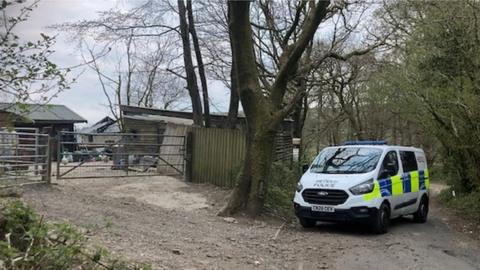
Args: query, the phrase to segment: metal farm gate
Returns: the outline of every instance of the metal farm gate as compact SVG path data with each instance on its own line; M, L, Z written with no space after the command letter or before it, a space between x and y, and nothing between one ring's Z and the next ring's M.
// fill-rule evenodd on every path
M56 166L56 175L58 179L81 178L118 177L160 175L184 175L185 165L185 136L180 136L153 134L121 133L91 133L69 132L64 131L58 134L58 152Z
M0 187L5 187L46 182L50 182L50 168L49 163L50 159L49 142L49 137L45 134L39 134L37 129L33 128L18 128L11 130L0 128Z

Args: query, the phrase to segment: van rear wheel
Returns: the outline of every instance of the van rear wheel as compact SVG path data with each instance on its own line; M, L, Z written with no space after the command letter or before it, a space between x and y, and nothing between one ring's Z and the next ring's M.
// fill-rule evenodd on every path
M384 202L379 208L377 213L374 217L372 221L372 231L377 234L383 234L387 232L388 231L388 227L390 223L390 209L388 205Z
M424 196L421 200L417 211L413 214L413 218L414 222L420 223L424 223L428 220L427 219L429 208L429 204L428 197Z

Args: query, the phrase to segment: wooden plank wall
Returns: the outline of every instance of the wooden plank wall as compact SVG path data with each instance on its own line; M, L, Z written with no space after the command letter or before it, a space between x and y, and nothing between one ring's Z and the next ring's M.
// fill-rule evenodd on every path
M160 146L159 155L164 161L160 160L159 163L160 166L157 167L157 171L162 174L177 174L178 172L166 164L174 165L179 171L184 171L184 153L185 137L189 126L179 124L167 123L165 125L165 130L163 134L164 135L162 143L166 145ZM177 137L182 136L184 137ZM166 161L167 163L163 162Z
M233 187L236 182L236 177L241 167L245 152L245 136L242 130L211 128L205 128L191 127L190 130L193 134L192 155L192 181L200 183L210 183L218 186L227 187Z
M274 161L289 162L293 161L293 146L292 137L290 133L282 131L278 131L276 135L275 140L275 154Z
M162 136L155 136L155 134L160 135L164 133L165 127L165 123L161 122L156 122L137 119L132 119L125 117L124 120L125 129L126 133L139 134L138 136L132 135L126 135L122 137L122 141L126 143L142 143L142 145L127 145L125 148L125 152L150 153L154 156L158 151L158 147L155 145L162 143ZM150 134L148 135L141 135L143 134Z

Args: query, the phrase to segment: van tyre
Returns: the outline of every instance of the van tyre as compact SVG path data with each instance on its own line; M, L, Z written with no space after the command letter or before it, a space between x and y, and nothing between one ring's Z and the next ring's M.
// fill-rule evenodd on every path
M424 223L428 220L427 219L429 208L429 202L428 197L424 196L423 196L420 202L419 206L417 210L413 215L413 218L414 222L419 223Z
M387 203L382 203L382 204L378 210L377 214L374 216L372 224L372 231L377 234L382 234L387 233L390 222L390 209Z
M316 225L316 221L311 219L300 217L298 218L300 223L303 228L307 228L314 227Z

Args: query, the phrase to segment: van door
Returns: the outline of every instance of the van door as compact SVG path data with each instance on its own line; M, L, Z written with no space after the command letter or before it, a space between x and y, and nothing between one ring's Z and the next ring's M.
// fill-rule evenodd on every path
M400 169L398 157L397 152L391 149L385 156L379 173L378 180L382 197L389 197L392 209L391 217L399 216L399 211L394 207L401 203L403 199L402 198L403 188L401 180Z
M416 156L414 151L399 151L402 165L403 172L402 177L403 188L406 200L400 205L403 210L404 214L415 212L417 208L419 198L419 174L417 161Z

